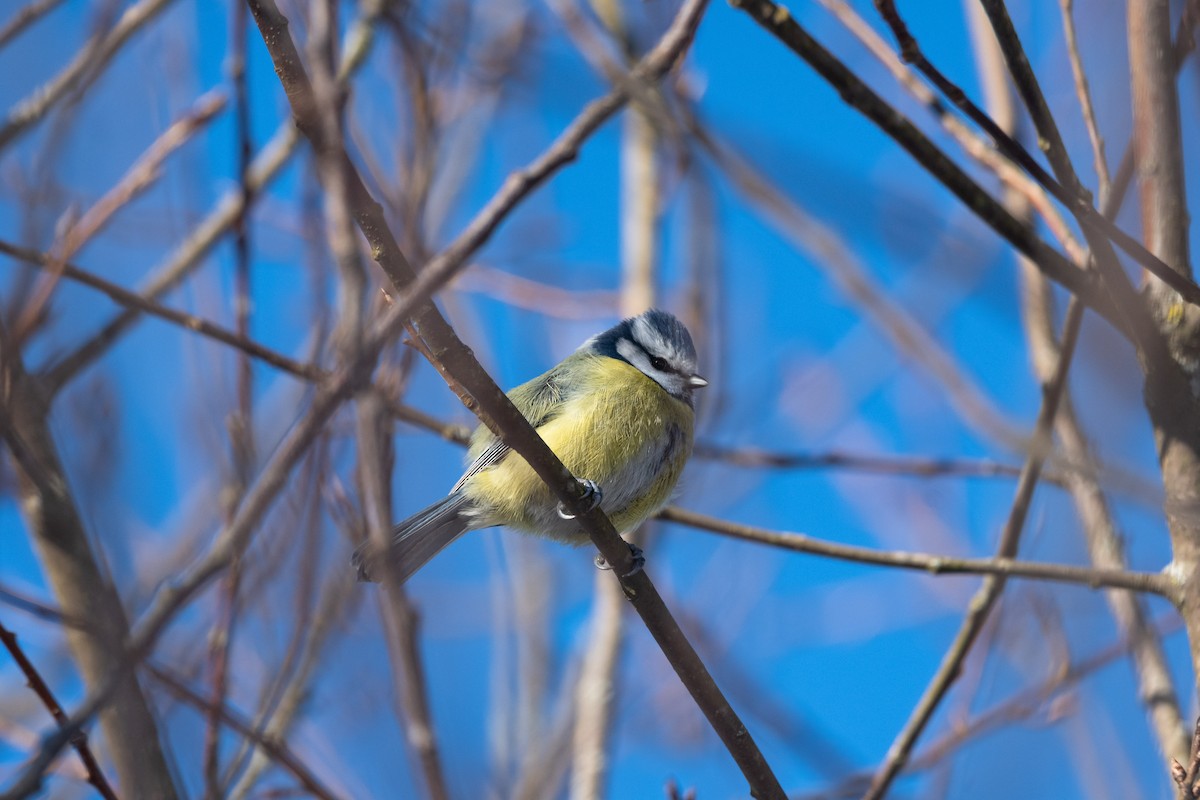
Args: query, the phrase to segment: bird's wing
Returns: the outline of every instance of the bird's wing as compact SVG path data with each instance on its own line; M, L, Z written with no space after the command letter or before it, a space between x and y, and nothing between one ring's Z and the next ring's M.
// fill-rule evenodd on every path
M507 394L516 407L535 429L552 420L559 412L569 392L564 386L561 364L549 371L511 390ZM460 490L467 481L476 474L497 464L508 454L510 448L483 425L473 435L472 450L483 444L482 449L451 490L451 494Z

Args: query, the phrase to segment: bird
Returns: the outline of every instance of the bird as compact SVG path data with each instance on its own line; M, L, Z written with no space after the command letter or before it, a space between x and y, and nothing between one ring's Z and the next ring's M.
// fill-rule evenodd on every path
M507 395L569 471L583 481L586 491L619 531L629 531L660 510L670 501L694 443L695 390L709 385L697 372L697 357L692 338L682 321L667 311L651 309L594 335L547 372L509 391ZM526 462L482 424L471 434L466 470L444 498L394 526L386 549L369 540L356 548L350 561L360 581L378 581L386 577L403 583L442 550L466 532L500 525L577 546L589 542L589 536ZM637 566L641 552L631 547Z

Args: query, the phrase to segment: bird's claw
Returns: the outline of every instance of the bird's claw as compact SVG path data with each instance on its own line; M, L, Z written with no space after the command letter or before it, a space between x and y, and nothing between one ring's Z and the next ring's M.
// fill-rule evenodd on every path
M583 513L588 513L600 504L602 497L602 492L598 484L593 481L588 479L584 479L579 482L583 486L584 492L579 500L587 505ZM557 512L560 517L565 520L570 520L574 519L579 515L569 513L563 503L559 502L557 506Z
M641 548L632 543L626 542L630 550L632 565L631 569L620 576L623 578L629 578L637 574L642 571L646 561L644 554ZM596 567L603 570L610 570L613 568L602 555L598 554L594 560Z

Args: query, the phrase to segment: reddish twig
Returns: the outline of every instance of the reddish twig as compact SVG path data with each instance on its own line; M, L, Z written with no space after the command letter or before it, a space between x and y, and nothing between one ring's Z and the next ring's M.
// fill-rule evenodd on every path
M49 687L18 644L17 636L0 624L0 638L25 677L29 687L39 698L61 728L67 725L68 719ZM105 800L117 800L117 796L108 782L88 744L87 734L80 728L70 736L70 743L79 756L86 770L87 780Z

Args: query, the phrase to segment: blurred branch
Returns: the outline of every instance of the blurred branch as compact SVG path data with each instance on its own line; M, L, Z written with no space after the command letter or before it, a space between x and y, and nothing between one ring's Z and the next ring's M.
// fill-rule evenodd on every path
M1083 271L1029 231L936 146L905 117L887 103L801 27L791 15L769 0L739 0L736 4L818 71L850 104L866 116L899 144L982 220L1021 252L1030 257L1049 277L1072 291L1111 322L1125 335L1130 335L1123 317L1105 294L1095 275Z
M0 624L0 640L9 652L24 676L28 686L39 698L48 711L61 726L68 720L49 687L18 644L17 636ZM86 732L79 730L71 738L71 745L76 751L86 770L87 780L105 800L117 800L117 796L108 782L88 744Z
M201 693L188 687L185 681L164 668L153 663L147 663L144 667L145 671L175 697L206 715L215 714L224 725L255 744L273 760L294 776L311 795L322 800L334 800L338 797L315 776L303 761L293 753L284 741L259 732L244 716L226 705L213 708L211 701Z
M64 277L103 292L115 302L125 307L130 318L143 313L158 318L226 345L296 377L309 381L319 381L325 374L316 366L298 361L200 317L166 307L147 297L147 293L140 294L129 291L71 263L61 263L61 273ZM0 240L0 253L44 269L55 269L56 257Z
M46 580L64 614L82 624L66 629L66 638L84 684L91 692L103 687L115 701L101 716L101 725L120 787L130 797L176 797L174 782L159 736L159 728L148 700L131 671L122 670L121 646L130 631L123 604L88 536L50 425L50 404L40 380L26 372L21 353L0 328L0 432L13 458L16 474L16 492L26 527ZM55 733L56 752L80 730L81 726L68 721ZM39 765L34 783L27 791L35 789L50 761Z
M391 662L396 695L400 704L406 744L422 775L427 794L433 800L446 800L450 796L436 738L419 644L419 613L409 599L402 583L388 576L385 566L384 590L379 597L386 642ZM390 482L394 457L391 445L393 438L385 406L377 395L365 392L357 401L358 470L368 537L384 544L391 535L392 521Z
M1030 110L1040 135L1044 136L1044 149L1057 176L1057 181L1049 175L1025 148L1000 127L927 59L896 10L894 0L875 0L876 6L898 41L902 58L911 63L935 85L950 102L987 133L1001 151L1021 167L1075 215L1099 258L1115 243L1152 273L1160 277L1194 305L1200 303L1200 287L1165 263L1095 209L1090 194L1086 191L1069 165L1067 154L1043 99L1033 100L1041 94L1023 53L1014 61L1019 45L1009 22L1001 0L989 0L983 4L998 34L1022 96L1034 105ZM1107 237L1103 243L1096 242L1097 235Z
M1179 601L1179 588L1170 577L1162 573L1145 572L1022 561L1003 555L990 558L964 558L903 551L886 551L826 541L798 533L775 531L731 522L703 515L671 505L658 514L660 519L739 539L844 561L915 570L934 575L964 574L1020 578L1072 584L1093 588L1116 588L1159 595L1175 603Z
M595 319L612 317L616 312L619 300L615 292L601 290L576 291L534 280L524 276L476 263L463 271L449 286L453 291L481 293L514 307L529 309L550 317L577 319Z
M29 26L61 4L64 0L32 0L28 4L17 10L9 20L0 27L0 49L5 46L18 36Z
M142 0L127 8L111 30L88 41L56 76L35 90L11 109L0 127L0 152L48 113L66 94L81 85L85 85L100 75L113 57L132 35L162 12L174 0Z
M1026 720L1045 708L1052 721L1060 716L1051 705L1066 692L1100 670L1129 655L1135 645L1127 640L1120 640L1059 670L1040 683L1018 691L977 714L970 720L958 725L927 745L910 760L904 772L908 774L931 769L940 764L950 755L972 741L1020 720ZM829 800L861 796L869 785L873 773L863 771L846 777L832 788L797 796L795 800ZM1151 627L1154 636L1164 636L1179 629L1180 625L1177 616Z
M909 758L917 740L961 672L963 664L1006 585L1006 576L1002 573L987 575L973 597L956 636L910 717L892 744L884 761L864 796L864 800L881 800ZM1041 472L1045 456L1051 448L1052 428L1076 347L1083 314L1083 304L1074 295L1069 305L1063 327L1062 342L1053 375L1043 386L1042 400L1034 427L1033 439L997 549L997 559L1009 559L1015 557L1023 528Z
M243 186L227 191L205 218L151 274L140 294L146 300L156 300L180 283L233 227L243 210L246 197ZM90 339L42 371L49 392L55 393L80 372L106 352L128 328L140 319L140 311L131 309L119 314ZM301 138L292 121L288 120L281 124L253 161L244 187L254 194L261 193L279 174L295 153ZM339 82L345 83L364 63L372 48L377 10L367 3L362 14L348 29L338 74Z
M1149 620L1141 598L1132 592L1108 591L1106 599L1123 639L1129 642L1141 700L1146 706L1158 745L1165 758L1184 755L1187 750L1186 733L1174 683L1160 639ZM1066 484L1079 513L1092 564L1099 569L1124 570L1128 568L1121 537L1106 498L1094 475L1083 469L1066 475ZM1035 375L1041 383L1049 381L1060 352L1054 333L1054 308L1052 287L1034 267L1022 258L1022 312ZM980 6L972 5L969 13L977 60L982 70L992 76L997 91L985 98L991 114L1005 130L1016 130L1016 114L999 47ZM1100 178L1099 191L1104 216L1114 218L1124 198L1124 191L1114 194L1104 161L1103 147L1091 107L1086 81L1075 43L1070 0L1063 0L1064 25L1080 100L1089 129ZM1094 462L1090 445L1077 416L1069 386L1064 388L1054 426L1066 458L1080 465ZM1019 217L1019 199L1012 195L1007 201Z
M1098 181L1098 194L1101 205L1104 205L1111 189L1111 181L1105 151L1105 141L1099 130L1091 97L1091 93L1079 50L1073 12L1074 0L1060 0L1064 37L1081 112L1092 147L1094 165Z
M834 450L810 453L787 453L748 447L729 447L708 443L698 443L692 455L696 458L747 468L798 470L825 469L842 469L878 474L924 478L944 477L951 478L1008 478L1020 476L1021 467L988 459L967 459L920 456L885 456ZM1043 481L1059 486L1065 486L1066 477L1057 473L1044 475Z
M633 572L632 554L602 512L584 500L585 487L569 473L485 371L429 301L430 296L465 263L515 205L559 167L573 158L583 140L626 101L626 93L616 88L605 97L591 103L532 165L513 174L454 242L416 274L402 254L380 211L351 165L346 169L353 212L377 260L403 294L382 320L381 332L395 331L416 310L418 327L437 368L469 393L468 405L501 439L525 459L569 512L575 514L600 550L619 578L638 612L717 733L744 772L755 797L783 798L784 794L769 766L673 619L644 571ZM253 10L296 118L298 127L320 147L313 93L281 15L270 0L251 0ZM639 80L657 80L675 64L691 41L706 3L692 0L684 5L665 35L631 73Z
M63 266L123 208L161 177L163 162L173 153L185 144L224 109L227 100L223 92L215 90L201 95L187 112L160 134L118 181L59 236L53 248L50 262L46 267L47 274L40 287L27 300L14 326L13 339L18 344L35 328L61 276Z

